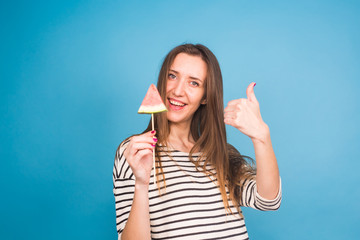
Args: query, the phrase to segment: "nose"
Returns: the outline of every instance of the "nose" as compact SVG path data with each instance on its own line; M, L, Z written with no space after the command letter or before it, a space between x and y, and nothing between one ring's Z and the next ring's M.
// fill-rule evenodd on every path
M184 93L185 81L183 79L179 79L176 83L176 85L174 87L174 95L178 96L182 96Z

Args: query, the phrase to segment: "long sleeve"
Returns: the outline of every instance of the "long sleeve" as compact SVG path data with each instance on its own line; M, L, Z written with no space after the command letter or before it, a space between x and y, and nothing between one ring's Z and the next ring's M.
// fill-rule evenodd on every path
M277 195L274 199L266 199L261 196L260 195L257 191L256 181L255 179L251 179L244 182L242 188L241 186L242 192L242 205L248 207L249 207L263 211L273 211L279 209L281 203L282 195L281 182L281 178L280 180L280 184L279 191Z

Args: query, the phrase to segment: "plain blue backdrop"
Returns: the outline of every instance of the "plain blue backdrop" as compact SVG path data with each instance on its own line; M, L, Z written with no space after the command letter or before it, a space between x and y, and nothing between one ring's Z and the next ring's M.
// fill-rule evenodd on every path
M112 190L112 170L115 151L119 143L127 136L144 131L150 116L137 114L138 108L150 84L155 83L162 60L169 50L181 43L201 43L209 47L217 56L223 71L225 102L246 96L245 91L249 82L256 81L255 93L259 101L263 118L270 127L273 143L278 160L283 184L283 203L278 212L264 212L244 209L250 239L358 239L360 235L359 225L360 219L359 161L360 149L360 102L357 95L360 88L360 1L130 1L58 1L1 1L0 6L0 158L1 215L0 222L0 239L116 239L115 208ZM228 140L242 153L254 157L251 141L232 127L228 127Z

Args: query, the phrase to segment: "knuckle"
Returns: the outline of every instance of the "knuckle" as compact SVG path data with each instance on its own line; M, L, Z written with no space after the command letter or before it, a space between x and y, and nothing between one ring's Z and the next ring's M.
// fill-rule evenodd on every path
M239 101L236 99L234 100L232 100L228 102L228 105L234 105Z
M145 154L145 155L149 155L152 154L152 150L148 149L146 149Z
M141 158L142 157L144 156L144 150L142 150L138 152L137 156Z

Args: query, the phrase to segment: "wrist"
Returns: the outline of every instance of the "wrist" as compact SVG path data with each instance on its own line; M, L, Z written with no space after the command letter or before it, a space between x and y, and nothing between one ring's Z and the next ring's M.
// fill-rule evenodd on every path
M149 182L148 184L144 183L140 183L135 181L135 190L138 191L146 191L146 193L149 189Z
M265 123L263 123L259 128L259 130L256 136L255 136L250 139L254 142L252 143L265 143L270 140L270 131L268 125Z

